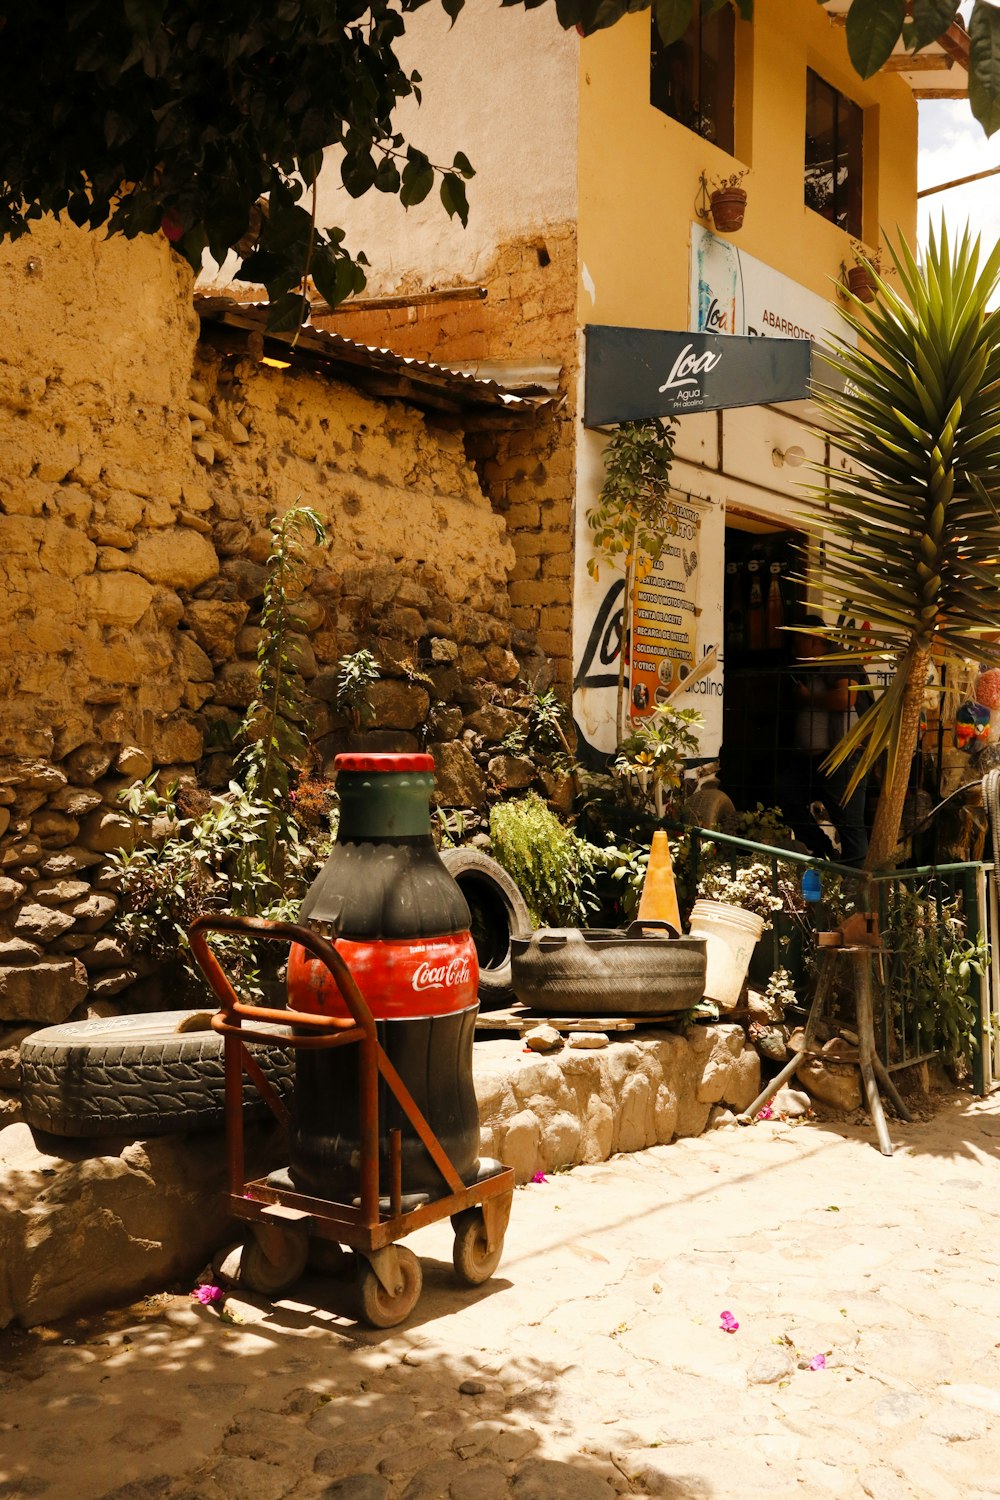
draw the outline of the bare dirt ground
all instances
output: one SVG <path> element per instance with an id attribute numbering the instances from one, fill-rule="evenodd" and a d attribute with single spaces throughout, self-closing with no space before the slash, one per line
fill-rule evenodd
<path id="1" fill-rule="evenodd" d="M 308 1276 L 279 1304 L 230 1295 L 223 1313 L 192 1301 L 185 1287 L 129 1309 L 34 1332 L 0 1334 L 0 1496 L 90 1500 L 612 1500 L 616 1494 L 695 1500 L 781 1500 L 807 1496 L 972 1500 L 1000 1494 L 1000 1099 L 941 1098 L 932 1118 L 892 1127 L 897 1154 L 883 1159 L 866 1124 L 769 1122 L 726 1130 L 552 1177 L 516 1192 L 505 1257 L 494 1280 L 476 1291 L 458 1287 L 451 1274 L 449 1228 L 435 1225 L 409 1241 L 425 1262 L 425 1293 L 405 1327 L 377 1333 L 353 1321 L 349 1283 Z M 740 1325 L 732 1334 L 721 1328 L 723 1311 Z"/>

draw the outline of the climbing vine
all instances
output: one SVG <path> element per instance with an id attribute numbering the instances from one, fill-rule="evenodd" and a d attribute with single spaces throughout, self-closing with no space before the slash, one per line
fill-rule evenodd
<path id="1" fill-rule="evenodd" d="M 619 742 L 625 738 L 625 674 L 628 633 L 635 587 L 657 562 L 669 535 L 677 530 L 677 518 L 669 484 L 676 430 L 670 419 L 653 418 L 621 424 L 610 437 L 604 454 L 605 478 L 596 504 L 587 511 L 587 522 L 593 534 L 595 554 L 587 563 L 592 577 L 598 578 L 601 559 L 625 572 L 625 584 L 618 670 L 616 722 Z"/>

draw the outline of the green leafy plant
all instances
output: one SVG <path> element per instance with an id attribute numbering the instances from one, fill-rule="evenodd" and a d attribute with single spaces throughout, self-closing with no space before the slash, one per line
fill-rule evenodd
<path id="1" fill-rule="evenodd" d="M 364 649 L 341 657 L 338 663 L 335 696 L 336 708 L 350 718 L 355 732 L 360 731 L 373 717 L 373 709 L 369 695 L 369 689 L 380 677 L 378 661 L 370 651 Z"/>
<path id="2" fill-rule="evenodd" d="M 553 688 L 532 694 L 520 754 L 530 757 L 551 789 L 555 784 L 552 779 L 568 778 L 572 798 L 574 803 L 579 793 L 579 766 L 572 749 L 568 729 L 571 719 L 566 706 Z"/>
<path id="3" fill-rule="evenodd" d="M 773 890 L 771 874 L 767 867 L 759 862 L 754 861 L 732 867 L 720 864 L 705 871 L 699 879 L 698 894 L 701 898 L 740 908 L 764 918 L 764 931 L 770 930 L 772 916 L 783 909 L 783 898 Z"/>
<path id="4" fill-rule="evenodd" d="M 293 781 L 307 770 L 310 754 L 303 688 L 296 667 L 294 639 L 300 628 L 295 609 L 302 596 L 306 536 L 319 543 L 326 539 L 321 521 L 309 507 L 296 506 L 272 522 L 254 695 L 234 739 L 243 746 L 235 762 L 236 777 L 220 796 L 184 793 L 174 784 L 161 792 L 156 774 L 123 793 L 123 804 L 142 836 L 133 851 L 110 857 L 124 899 L 118 926 L 133 949 L 161 962 L 179 958 L 194 978 L 186 932 L 194 916 L 211 911 L 291 919 L 330 842 L 321 816 L 314 816 L 312 782 L 305 776 L 308 835 L 296 808 Z M 216 937 L 214 943 L 231 956 L 233 971 L 251 992 L 255 985 L 254 955 L 247 944 Z M 186 816 L 177 806 L 182 795 L 198 805 Z M 323 796 L 325 819 L 329 827 L 331 798 Z M 278 950 L 267 948 L 270 962 Z"/>
<path id="5" fill-rule="evenodd" d="M 528 736 L 527 728 L 518 728 L 508 733 L 500 743 L 500 752 L 516 757 L 522 755 L 526 747 Z"/>
<path id="6" fill-rule="evenodd" d="M 981 976 L 990 956 L 983 938 L 971 939 L 958 899 L 939 902 L 908 885 L 898 885 L 890 901 L 883 939 L 894 972 L 887 999 L 892 1013 L 894 996 L 905 994 L 913 1008 L 920 1030 L 921 1046 L 940 1051 L 950 1063 L 967 1066 L 973 1050 L 978 1011 L 969 987 L 973 976 Z"/>
<path id="7" fill-rule="evenodd" d="M 236 739 L 244 745 L 236 761 L 237 778 L 250 801 L 270 809 L 260 839 L 254 843 L 252 856 L 273 883 L 280 883 L 284 852 L 293 836 L 289 795 L 291 779 L 305 768 L 310 758 L 307 707 L 301 678 L 297 670 L 294 642 L 299 628 L 294 606 L 302 599 L 307 536 L 318 546 L 326 540 L 326 530 L 314 509 L 297 505 L 271 522 L 271 544 L 267 565 L 257 662 L 255 695 L 247 709 Z"/>
<path id="8" fill-rule="evenodd" d="M 775 1022 L 782 1022 L 787 1007 L 797 1005 L 797 993 L 791 974 L 783 967 L 778 967 L 769 977 L 764 994 L 764 999 L 767 1006 L 769 1019 Z"/>
<path id="9" fill-rule="evenodd" d="M 619 844 L 609 843 L 603 851 L 612 879 L 619 884 L 622 917 L 625 922 L 634 920 L 637 915 L 650 855 L 649 847 L 628 843 Z M 675 846 L 671 843 L 672 855 Z"/>
<path id="10" fill-rule="evenodd" d="M 535 926 L 584 926 L 597 905 L 594 888 L 595 873 L 603 863 L 602 853 L 562 824 L 536 793 L 529 793 L 526 797 L 494 805 L 490 815 L 490 833 L 493 855 L 518 883 Z"/>
<path id="11" fill-rule="evenodd" d="M 273 804 L 255 800 L 236 781 L 197 815 L 187 817 L 178 812 L 176 783 L 159 792 L 155 774 L 123 794 L 123 804 L 143 838 L 132 851 L 109 855 L 123 902 L 117 925 L 132 951 L 165 965 L 179 959 L 188 984 L 198 987 L 201 978 L 190 957 L 187 932 L 196 915 L 229 912 L 283 919 L 294 919 L 299 901 L 327 851 L 322 841 L 316 847 L 301 839 L 294 819 L 287 820 L 287 842 L 283 851 L 281 888 L 276 885 L 263 859 L 275 810 Z M 258 968 L 253 949 L 246 943 L 216 935 L 212 944 L 227 957 L 229 969 L 248 994 L 258 993 Z"/>
<path id="12" fill-rule="evenodd" d="M 625 576 L 622 639 L 619 655 L 616 721 L 619 741 L 625 737 L 624 709 L 625 641 L 636 581 L 657 562 L 669 535 L 676 531 L 678 522 L 669 487 L 676 429 L 672 421 L 653 418 L 621 424 L 611 436 L 604 452 L 605 476 L 597 503 L 586 512 L 597 555 L 588 560 L 588 570 L 595 579 L 599 576 L 600 555 L 613 567 L 622 567 Z"/>
<path id="13" fill-rule="evenodd" d="M 569 764 L 574 760 L 566 730 L 568 715 L 567 708 L 554 689 L 550 688 L 533 694 L 528 717 L 528 730 L 530 741 L 544 753 L 561 752 Z"/>
<path id="14" fill-rule="evenodd" d="M 703 717 L 697 710 L 679 709 L 666 705 L 648 720 L 637 725 L 619 746 L 613 765 L 615 775 L 635 782 L 642 796 L 648 798 L 657 819 L 664 818 L 671 796 L 680 789 L 683 781 L 685 758 L 696 754 L 698 749 L 697 732 L 704 722 Z"/>
<path id="15" fill-rule="evenodd" d="M 784 820 L 784 813 L 780 807 L 766 807 L 758 801 L 754 808 L 737 813 L 736 824 L 737 835 L 750 841 L 775 847 L 789 847 L 797 840 L 794 831 Z"/>
<path id="16" fill-rule="evenodd" d="M 436 847 L 440 849 L 456 847 L 461 844 L 466 832 L 466 820 L 461 809 L 447 810 L 439 807 L 434 809 L 432 831 Z"/>

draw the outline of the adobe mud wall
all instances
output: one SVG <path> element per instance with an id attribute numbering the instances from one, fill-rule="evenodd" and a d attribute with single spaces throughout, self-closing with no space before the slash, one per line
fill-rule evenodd
<path id="1" fill-rule="evenodd" d="M 273 369 L 199 346 L 189 272 L 161 240 L 110 241 L 49 222 L 0 254 L 5 343 L 0 355 L 0 796 L 0 1021 L 15 1028 L 0 1040 L 0 1094 L 13 1083 L 4 1047 L 20 1028 L 75 1016 L 84 1000 L 116 998 L 136 979 L 136 965 L 112 930 L 118 903 L 105 859 L 135 836 L 118 800 L 121 789 L 156 770 L 191 778 L 200 764 L 224 784 L 228 762 L 203 756 L 214 721 L 236 722 L 252 694 L 270 518 L 297 503 L 314 506 L 328 529 L 328 543 L 312 551 L 296 658 L 315 702 L 313 735 L 326 761 L 344 744 L 348 728 L 332 711 L 336 661 L 363 644 L 378 653 L 383 677 L 372 691 L 374 716 L 363 743 L 372 748 L 436 747 L 440 798 L 446 805 L 479 806 L 491 785 L 489 768 L 522 694 L 522 666 L 538 675 L 544 665 L 531 638 L 515 633 L 507 587 L 514 560 L 504 521 L 484 493 L 460 433 L 399 402 L 375 400 L 311 374 Z"/>
<path id="2" fill-rule="evenodd" d="M 577 242 L 574 225 L 566 223 L 505 242 L 493 252 L 474 281 L 488 293 L 482 300 L 449 301 L 382 310 L 349 307 L 316 320 L 323 327 L 361 342 L 444 364 L 514 360 L 526 366 L 548 363 L 557 365 L 562 406 L 551 420 L 534 429 L 499 432 L 471 423 L 466 430 L 466 447 L 495 509 L 505 518 L 516 559 L 510 578 L 511 622 L 517 630 L 533 633 L 554 667 L 554 679 L 565 697 L 572 682 L 573 507 L 575 488 L 575 425 L 578 359 L 576 326 Z M 401 295 L 430 290 L 411 273 L 396 290 Z"/>

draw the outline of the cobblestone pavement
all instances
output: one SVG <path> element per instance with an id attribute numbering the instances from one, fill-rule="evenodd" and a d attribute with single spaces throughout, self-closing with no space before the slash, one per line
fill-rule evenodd
<path id="1" fill-rule="evenodd" d="M 973 1499 L 1000 1494 L 1000 1248 L 997 1244 L 1000 1102 L 946 1096 L 931 1121 L 894 1129 L 896 1156 L 882 1159 L 867 1127 L 809 1122 L 730 1129 L 567 1173 L 517 1191 L 504 1261 L 492 1283 L 473 1292 L 456 1286 L 450 1272 L 450 1231 L 437 1225 L 410 1240 L 425 1262 L 425 1294 L 407 1327 L 379 1334 L 351 1320 L 348 1284 L 310 1276 L 280 1305 L 231 1296 L 225 1319 L 178 1290 L 115 1314 L 0 1338 L 0 1496 L 92 1500 L 610 1500 L 616 1495 L 765 1500 L 810 1496 Z M 740 1323 L 732 1334 L 719 1326 L 723 1310 Z"/>

